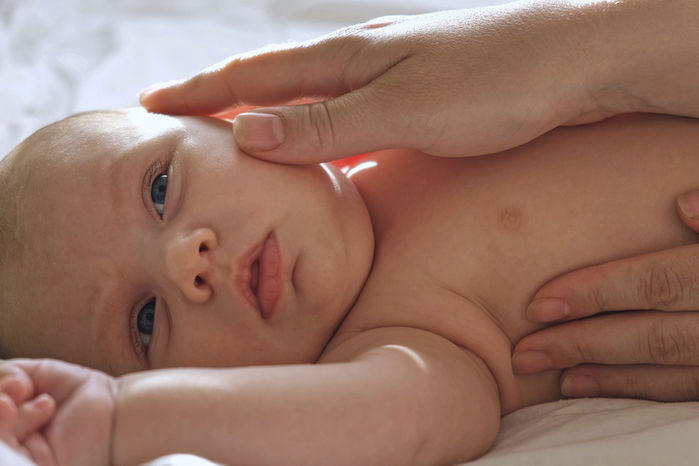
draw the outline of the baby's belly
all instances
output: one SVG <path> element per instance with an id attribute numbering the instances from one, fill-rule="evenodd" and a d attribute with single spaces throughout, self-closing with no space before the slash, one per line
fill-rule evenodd
<path id="1" fill-rule="evenodd" d="M 699 120 L 652 116 L 633 116 L 588 126 L 558 129 L 523 147 L 493 156 L 454 160 L 444 160 L 413 153 L 394 153 L 381 160 L 384 169 L 397 171 L 392 178 L 402 184 L 391 191 L 384 184 L 382 194 L 387 215 L 377 216 L 377 271 L 392 270 L 382 276 L 401 274 L 404 279 L 391 285 L 415 293 L 422 288 L 422 294 L 436 296 L 407 311 L 405 306 L 402 317 L 412 325 L 426 327 L 478 353 L 492 369 L 503 391 L 542 392 L 529 401 L 544 401 L 557 395 L 557 373 L 533 378 L 516 378 L 511 374 L 510 348 L 525 335 L 542 327 L 525 320 L 524 310 L 539 287 L 557 275 L 586 266 L 696 242 L 697 236 L 681 223 L 675 212 L 675 196 L 699 186 Z M 400 193 L 392 198 L 389 192 Z"/>

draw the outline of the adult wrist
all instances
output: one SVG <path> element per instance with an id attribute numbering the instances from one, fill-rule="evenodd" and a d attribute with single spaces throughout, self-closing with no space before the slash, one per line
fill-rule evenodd
<path id="1" fill-rule="evenodd" d="M 587 79 L 590 98 L 599 113 L 613 114 L 635 112 L 665 113 L 690 116 L 699 116 L 699 91 L 696 87 L 696 77 L 699 72 L 699 49 L 696 45 L 699 40 L 699 3 L 694 0 L 619 0 L 612 2 L 599 2 L 589 6 L 591 45 L 586 51 L 597 65 L 589 68 Z"/>

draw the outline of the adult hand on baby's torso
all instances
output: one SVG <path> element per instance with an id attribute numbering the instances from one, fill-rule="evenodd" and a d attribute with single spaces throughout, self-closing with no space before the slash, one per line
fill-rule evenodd
<path id="1" fill-rule="evenodd" d="M 515 348 L 512 362 L 517 373 L 524 374 L 550 369 L 566 369 L 560 378 L 563 395 L 575 397 L 592 396 L 645 398 L 666 401 L 699 400 L 699 285 L 699 243 L 626 259 L 575 271 L 551 281 L 539 290 L 527 312 L 530 320 L 538 322 L 567 322 L 535 333 L 522 339 Z M 687 225 L 699 233 L 699 190 L 679 198 L 680 215 Z M 638 312 L 622 312 L 575 320 L 605 311 L 623 311 L 628 310 L 649 310 Z"/>
<path id="2" fill-rule="evenodd" d="M 573 6 L 554 8 L 509 5 L 487 9 L 450 11 L 416 16 L 384 17 L 336 31 L 317 40 L 278 46 L 232 57 L 190 79 L 143 92 L 141 103 L 150 110 L 162 113 L 220 115 L 241 105 L 279 105 L 304 97 L 329 99 L 309 104 L 260 109 L 238 116 L 235 123 L 236 139 L 243 150 L 261 158 L 292 163 L 313 163 L 380 149 L 402 147 L 442 156 L 460 156 L 490 153 L 518 146 L 561 124 L 599 120 L 617 110 L 607 105 L 607 113 L 599 111 L 585 75 L 604 63 L 584 63 L 593 53 L 583 53 L 582 47 L 595 48 L 605 41 L 599 34 L 589 35 L 585 32 L 591 21 L 577 21 L 583 17 Z"/>

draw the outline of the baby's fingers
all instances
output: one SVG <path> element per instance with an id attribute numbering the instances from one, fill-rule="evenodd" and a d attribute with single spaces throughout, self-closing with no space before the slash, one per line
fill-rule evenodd
<path id="1" fill-rule="evenodd" d="M 15 435 L 21 443 L 33 433 L 44 426 L 53 416 L 55 409 L 55 402 L 51 396 L 47 394 L 42 394 L 30 401 L 21 405 L 18 411 L 17 422 L 15 426 Z"/>
<path id="2" fill-rule="evenodd" d="M 14 429 L 17 417 L 17 407 L 13 400 L 7 394 L 0 393 L 0 441 L 10 444 L 14 438 Z"/>
<path id="3" fill-rule="evenodd" d="M 28 452 L 34 462 L 40 466 L 53 466 L 57 464 L 50 447 L 47 442 L 45 437 L 37 432 L 34 432 L 27 437 L 24 442 L 24 447 Z"/>
<path id="4" fill-rule="evenodd" d="M 0 393 L 6 393 L 15 403 L 20 404 L 30 399 L 33 395 L 34 389 L 34 385 L 30 377 L 25 371 L 15 366 L 5 363 L 0 369 Z"/>

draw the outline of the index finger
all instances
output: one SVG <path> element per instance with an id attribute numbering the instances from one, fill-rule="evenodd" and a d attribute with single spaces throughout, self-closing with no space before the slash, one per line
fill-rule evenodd
<path id="1" fill-rule="evenodd" d="M 190 114 L 209 115 L 222 113 L 240 105 L 265 106 L 283 104 L 302 97 L 334 97 L 363 86 L 399 60 L 392 59 L 390 50 L 375 50 L 369 46 L 371 42 L 360 25 L 346 28 L 315 40 L 279 45 L 272 45 L 247 53 L 235 55 L 201 71 L 189 79 L 161 84 L 148 88 L 140 93 L 141 104 L 150 111 L 174 114 Z"/>
<path id="2" fill-rule="evenodd" d="M 206 68 L 188 79 L 163 83 L 148 88 L 141 92 L 140 99 L 142 105 L 151 111 L 173 114 L 198 114 L 205 115 L 218 114 L 241 104 L 258 105 L 269 105 L 289 101 L 302 94 L 304 85 L 300 80 L 299 66 L 307 72 L 310 79 L 320 76 L 318 66 L 313 67 L 313 55 L 318 53 L 317 49 L 308 48 L 298 44 L 290 44 L 276 49 L 268 47 L 252 52 L 229 57 L 216 64 Z M 319 92 L 324 94 L 338 91 L 338 83 L 325 80 L 305 85 L 317 87 Z"/>
<path id="3" fill-rule="evenodd" d="M 527 317 L 533 322 L 546 322 L 572 320 L 606 311 L 653 309 L 667 311 L 684 311 L 699 310 L 699 245 L 689 245 L 615 261 L 578 270 L 559 277 L 546 284 L 537 292 L 527 310 Z"/>

